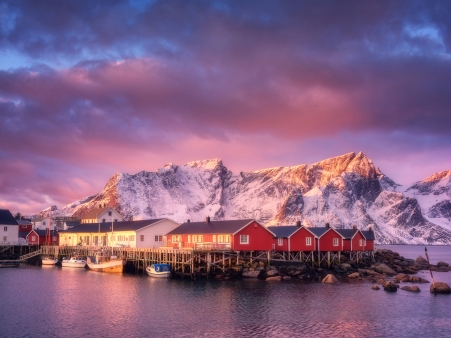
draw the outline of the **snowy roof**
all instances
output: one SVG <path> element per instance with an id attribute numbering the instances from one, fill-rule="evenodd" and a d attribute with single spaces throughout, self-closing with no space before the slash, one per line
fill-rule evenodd
<path id="1" fill-rule="evenodd" d="M 232 234 L 236 232 L 248 224 L 254 221 L 254 219 L 245 219 L 241 220 L 233 220 L 215 221 L 211 221 L 207 224 L 205 221 L 201 222 L 189 222 L 181 224 L 181 225 L 167 234 L 167 235 L 190 234 Z"/>
<path id="2" fill-rule="evenodd" d="M 357 229 L 336 229 L 336 231 L 340 234 L 346 239 L 350 239 L 354 236 L 357 231 Z"/>
<path id="3" fill-rule="evenodd" d="M 295 231 L 299 230 L 299 227 L 297 226 L 271 226 L 266 228 L 275 234 L 275 237 L 281 237 L 286 238 L 292 235 Z"/>
<path id="4" fill-rule="evenodd" d="M 96 208 L 92 209 L 85 214 L 84 214 L 82 218 L 85 219 L 96 219 L 107 211 L 110 210 L 115 210 L 114 208 L 110 207 L 103 207 L 101 208 Z"/>
<path id="5" fill-rule="evenodd" d="M 18 225 L 17 221 L 16 220 L 13 216 L 9 210 L 4 209 L 0 209 L 0 224 L 3 225 Z"/>
<path id="6" fill-rule="evenodd" d="M 365 231 L 361 231 L 366 240 L 375 240 L 374 232 L 372 231 L 367 230 Z"/>
<path id="7" fill-rule="evenodd" d="M 104 233 L 111 231 L 112 222 L 108 222 L 104 223 L 84 223 L 73 227 L 67 230 L 62 230 L 58 233 L 94 233 L 99 232 L 99 224 L 100 226 L 100 232 Z M 163 220 L 163 219 L 140 220 L 134 221 L 122 221 L 113 223 L 113 231 L 135 231 Z"/>

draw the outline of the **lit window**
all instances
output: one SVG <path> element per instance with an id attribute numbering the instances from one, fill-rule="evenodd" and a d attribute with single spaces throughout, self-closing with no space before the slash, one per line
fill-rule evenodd
<path id="1" fill-rule="evenodd" d="M 278 238 L 278 245 L 281 246 L 283 245 L 283 238 Z"/>
<path id="2" fill-rule="evenodd" d="M 130 235 L 129 237 L 129 241 L 135 241 L 135 235 Z"/>
<path id="3" fill-rule="evenodd" d="M 249 236 L 247 235 L 240 235 L 240 244 L 249 244 Z"/>
<path id="4" fill-rule="evenodd" d="M 306 245 L 310 246 L 311 244 L 312 246 L 312 238 L 310 237 L 306 237 Z"/>
<path id="5" fill-rule="evenodd" d="M 333 246 L 338 246 L 338 238 L 334 238 L 333 241 Z"/>

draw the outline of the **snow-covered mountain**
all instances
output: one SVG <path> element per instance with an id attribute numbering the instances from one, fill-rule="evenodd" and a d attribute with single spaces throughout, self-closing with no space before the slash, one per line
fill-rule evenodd
<path id="1" fill-rule="evenodd" d="M 302 165 L 291 167 L 279 167 L 235 174 L 228 170 L 219 159 L 190 162 L 181 166 L 169 164 L 153 172 L 143 171 L 133 175 L 118 172 L 108 182 L 102 192 L 70 204 L 57 212 L 67 215 L 81 216 L 90 210 L 106 203 L 120 211 L 125 219 L 142 219 L 168 217 L 179 222 L 204 220 L 206 216 L 218 219 L 254 218 L 267 225 L 281 225 L 292 224 L 299 219 L 308 226 L 323 226 L 327 222 L 337 228 L 351 228 L 354 224 L 363 229 L 373 226 L 378 243 L 451 244 L 451 172 L 447 171 L 433 175 L 409 187 L 400 186 L 382 173 L 363 152 L 346 154 L 309 165 Z"/>

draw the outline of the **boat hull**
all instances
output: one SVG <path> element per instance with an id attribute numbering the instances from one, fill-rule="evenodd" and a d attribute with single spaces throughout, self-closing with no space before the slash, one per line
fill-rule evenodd
<path id="1" fill-rule="evenodd" d="M 123 266 L 125 265 L 125 261 L 121 259 L 117 259 L 111 260 L 105 262 L 97 263 L 93 262 L 88 256 L 87 262 L 88 268 L 93 271 L 99 272 L 112 273 L 122 273 L 123 271 Z"/>
<path id="2" fill-rule="evenodd" d="M 20 263 L 12 262 L 4 262 L 0 263 L 0 268 L 10 268 L 19 267 L 20 265 Z"/>
<path id="3" fill-rule="evenodd" d="M 170 272 L 158 273 L 153 273 L 149 271 L 147 271 L 147 272 L 150 277 L 157 278 L 169 278 L 171 277 L 171 273 Z"/>
<path id="4" fill-rule="evenodd" d="M 50 259 L 44 258 L 42 260 L 42 265 L 54 265 L 59 261 L 55 259 Z"/>
<path id="5" fill-rule="evenodd" d="M 85 268 L 86 264 L 86 262 L 85 260 L 77 259 L 73 260 L 75 259 L 66 260 L 68 259 L 63 259 L 62 263 L 62 267 L 77 268 Z"/>

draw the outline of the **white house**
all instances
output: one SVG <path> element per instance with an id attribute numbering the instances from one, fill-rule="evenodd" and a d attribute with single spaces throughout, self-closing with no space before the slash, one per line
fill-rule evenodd
<path id="1" fill-rule="evenodd" d="M 40 230 L 45 230 L 49 228 L 51 229 L 49 230 L 54 230 L 54 222 L 53 222 L 51 217 L 36 217 L 32 219 L 33 227 L 33 229 Z"/>
<path id="2" fill-rule="evenodd" d="M 109 223 L 85 223 L 66 230 L 59 231 L 59 245 L 65 245 L 72 246 L 79 245 L 96 246 L 100 245 L 115 246 L 125 246 L 135 248 L 157 248 L 163 246 L 167 241 L 165 235 L 166 234 L 179 226 L 181 224 L 166 218 L 164 219 L 159 219 L 132 221 L 125 221 Z"/>
<path id="3" fill-rule="evenodd" d="M 117 212 L 114 208 L 110 207 L 101 207 L 92 209 L 82 216 L 81 223 L 103 223 L 116 222 L 123 221 L 123 219 L 119 212 Z"/>
<path id="4" fill-rule="evenodd" d="M 9 210 L 0 209 L 0 245 L 19 245 L 19 225 Z"/>

